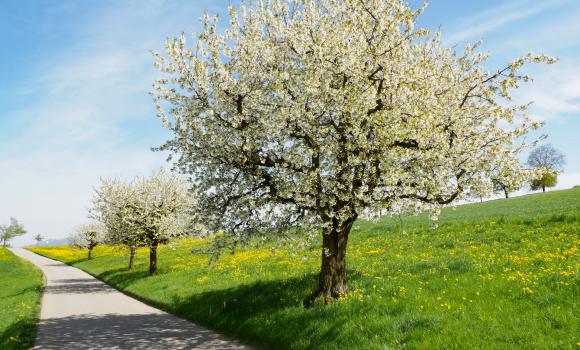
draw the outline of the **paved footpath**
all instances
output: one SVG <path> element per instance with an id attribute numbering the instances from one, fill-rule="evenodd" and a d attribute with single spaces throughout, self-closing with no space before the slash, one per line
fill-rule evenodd
<path id="1" fill-rule="evenodd" d="M 36 265 L 44 272 L 46 284 L 43 296 L 39 326 L 34 349 L 201 349 L 251 349 L 211 331 L 147 305 L 120 292 L 80 270 L 57 261 L 40 256 L 24 249 L 12 248 L 12 252 Z"/>

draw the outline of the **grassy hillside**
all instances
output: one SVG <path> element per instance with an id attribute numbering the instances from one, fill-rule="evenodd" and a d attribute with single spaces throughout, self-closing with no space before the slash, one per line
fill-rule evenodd
<path id="1" fill-rule="evenodd" d="M 93 261 L 86 261 L 86 253 L 65 247 L 31 249 L 44 255 L 64 261 L 85 270 L 124 291 L 137 296 L 171 312 L 224 333 L 273 349 L 574 349 L 580 347 L 578 302 L 580 294 L 579 274 L 580 188 L 462 206 L 443 210 L 438 229 L 432 230 L 426 217 L 381 220 L 378 224 L 360 220 L 356 224 L 348 249 L 349 297 L 328 307 L 302 308 L 301 301 L 315 286 L 319 264 L 319 249 L 288 250 L 249 249 L 226 255 L 213 265 L 207 266 L 207 256 L 193 255 L 189 252 L 205 242 L 188 240 L 160 249 L 160 275 L 153 277 L 146 277 L 147 255 L 145 250 L 139 251 L 137 272 L 126 271 L 127 254 L 119 248 L 98 247 Z"/>
<path id="2" fill-rule="evenodd" d="M 6 350 L 11 349 L 26 349 L 32 347 L 34 342 L 36 327 L 40 309 L 40 299 L 43 282 L 42 273 L 33 265 L 18 258 L 8 250 L 0 247 L 0 349 Z"/>

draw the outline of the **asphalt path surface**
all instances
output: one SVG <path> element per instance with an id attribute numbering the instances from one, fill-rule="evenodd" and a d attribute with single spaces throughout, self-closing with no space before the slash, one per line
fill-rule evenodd
<path id="1" fill-rule="evenodd" d="M 226 349 L 245 350 L 251 348 L 226 338 L 214 332 L 147 305 L 122 293 L 82 271 L 57 261 L 49 259 L 20 248 L 12 248 L 12 252 L 36 265 L 43 271 L 46 280 L 36 340 L 34 349 L 192 349 Z"/>

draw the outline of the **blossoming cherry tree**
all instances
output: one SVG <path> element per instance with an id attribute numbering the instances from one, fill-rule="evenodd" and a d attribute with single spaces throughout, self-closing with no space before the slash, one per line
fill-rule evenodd
<path id="1" fill-rule="evenodd" d="M 243 242 L 260 235 L 280 235 L 286 232 L 320 232 L 322 239 L 321 269 L 318 284 L 306 302 L 310 304 L 321 295 L 327 304 L 347 292 L 346 267 L 347 242 L 354 222 L 364 210 L 434 210 L 474 190 L 487 194 L 493 191 L 491 178 L 497 163 L 508 169 L 511 183 L 522 182 L 529 174 L 518 162 L 517 154 L 524 146 L 520 138 L 541 125 L 524 116 L 525 106 L 509 105 L 510 90 L 530 78 L 518 72 L 526 62 L 554 62 L 550 57 L 530 54 L 515 60 L 499 70 L 490 72 L 482 66 L 488 55 L 476 52 L 477 45 L 468 46 L 462 53 L 442 46 L 439 35 L 414 27 L 421 10 L 414 10 L 401 0 L 274 0 L 230 8 L 229 28 L 222 33 L 218 32 L 218 18 L 205 15 L 202 30 L 191 48 L 183 35 L 167 42 L 164 54 L 155 53 L 157 68 L 167 75 L 157 82 L 153 94 L 163 125 L 175 135 L 159 148 L 174 153 L 176 166 L 191 176 L 200 192 L 201 209 L 208 227 L 234 242 Z"/>

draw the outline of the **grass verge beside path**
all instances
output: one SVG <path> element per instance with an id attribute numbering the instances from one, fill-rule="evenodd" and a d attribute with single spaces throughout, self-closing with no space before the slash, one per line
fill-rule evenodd
<path id="1" fill-rule="evenodd" d="M 38 321 L 43 280 L 42 272 L 29 262 L 24 261 L 5 248 L 0 248 L 0 349 L 4 350 L 15 349 L 27 349 L 33 346 L 35 338 L 36 326 Z"/>
<path id="2" fill-rule="evenodd" d="M 147 250 L 138 250 L 137 272 L 126 271 L 128 255 L 118 247 L 96 247 L 92 261 L 86 260 L 86 252 L 64 247 L 30 249 L 80 268 L 123 290 L 170 312 L 229 335 L 273 349 L 576 349 L 580 347 L 578 301 L 580 297 L 580 188 L 462 206 L 442 211 L 439 228 L 432 230 L 426 216 L 398 219 L 385 219 L 375 223 L 359 220 L 351 235 L 347 255 L 350 293 L 347 297 L 327 307 L 302 308 L 301 301 L 315 286 L 319 265 L 319 248 L 273 250 L 269 247 L 240 250 L 234 254 L 227 254 L 209 267 L 207 257 L 189 253 L 207 243 L 193 240 L 185 240 L 175 245 L 162 247 L 159 252 L 159 276 L 147 277 Z"/>

